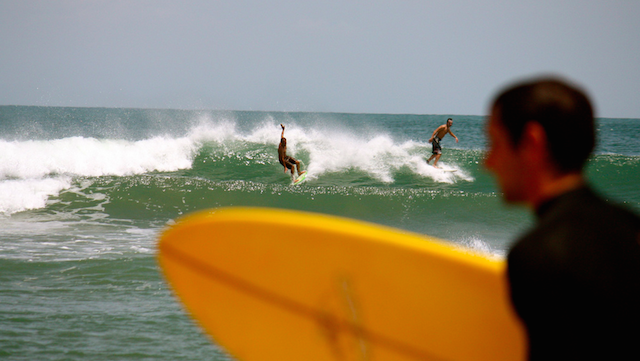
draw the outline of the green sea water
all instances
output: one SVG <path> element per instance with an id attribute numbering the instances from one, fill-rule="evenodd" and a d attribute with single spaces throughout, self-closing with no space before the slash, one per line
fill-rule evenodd
<path id="1" fill-rule="evenodd" d="M 254 112 L 1 106 L 0 111 L 0 341 L 0 358 L 14 360 L 225 360 L 229 357 L 204 335 L 183 310 L 160 275 L 155 258 L 158 233 L 176 217 L 211 207 L 240 206 L 274 207 L 333 214 L 427 234 L 500 256 L 505 254 L 514 238 L 533 223 L 527 210 L 504 206 L 493 178 L 481 167 L 486 147 L 483 116 Z M 640 212 L 640 119 L 598 119 L 599 147 L 586 168 L 593 185 L 606 197 Z M 308 174 L 307 182 L 294 187 L 276 158 L 281 123 L 285 123 L 289 154 L 303 161 Z M 457 172 L 444 173 L 424 164 L 432 150 L 426 139 L 451 116 L 459 143 L 450 137 L 444 138 L 441 164 Z"/>

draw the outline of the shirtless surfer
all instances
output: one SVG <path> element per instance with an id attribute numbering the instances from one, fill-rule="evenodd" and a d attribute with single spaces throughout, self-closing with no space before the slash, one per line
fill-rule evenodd
<path id="1" fill-rule="evenodd" d="M 427 160 L 427 165 L 435 157 L 434 167 L 438 169 L 437 164 L 442 154 L 441 149 L 440 142 L 445 135 L 449 134 L 456 139 L 456 142 L 458 142 L 458 138 L 452 133 L 450 128 L 453 124 L 452 118 L 448 118 L 447 123 L 440 126 L 434 131 L 432 136 L 428 142 L 432 144 L 432 151 L 433 155 Z"/>
<path id="2" fill-rule="evenodd" d="M 280 124 L 282 128 L 281 139 L 278 149 L 278 153 L 279 161 L 284 167 L 285 174 L 289 168 L 292 174 L 292 179 L 296 178 L 295 177 L 295 173 L 296 169 L 299 176 L 307 171 L 300 171 L 300 162 L 294 158 L 286 155 L 286 139 L 284 136 L 285 125 Z"/>

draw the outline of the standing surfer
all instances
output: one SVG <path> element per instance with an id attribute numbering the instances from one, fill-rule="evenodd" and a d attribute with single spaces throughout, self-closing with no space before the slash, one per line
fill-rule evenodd
<path id="1" fill-rule="evenodd" d="M 292 174 L 292 179 L 296 178 L 295 177 L 295 172 L 296 170 L 299 176 L 306 172 L 300 170 L 300 161 L 296 160 L 295 158 L 291 157 L 286 154 L 286 139 L 284 136 L 285 125 L 280 124 L 282 128 L 281 139 L 278 149 L 278 153 L 279 161 L 284 167 L 285 174 L 289 168 Z"/>
<path id="2" fill-rule="evenodd" d="M 446 124 L 441 125 L 434 131 L 432 136 L 429 140 L 429 143 L 432 143 L 432 151 L 433 155 L 427 160 L 427 165 L 435 157 L 434 167 L 438 169 L 437 164 L 442 154 L 441 149 L 440 142 L 445 135 L 449 134 L 456 139 L 456 142 L 458 142 L 458 138 L 451 132 L 451 127 L 453 123 L 452 118 L 448 118 Z"/>

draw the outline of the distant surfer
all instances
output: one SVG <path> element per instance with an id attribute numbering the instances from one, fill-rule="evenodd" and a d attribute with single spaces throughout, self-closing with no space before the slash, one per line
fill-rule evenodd
<path id="1" fill-rule="evenodd" d="M 437 164 L 442 154 L 440 142 L 445 135 L 448 134 L 455 138 L 456 142 L 458 142 L 458 138 L 451 132 L 451 128 L 453 124 L 452 118 L 448 118 L 446 124 L 441 125 L 434 131 L 432 136 L 428 142 L 432 144 L 432 155 L 427 161 L 428 165 L 432 159 L 435 158 L 434 167 L 438 169 Z"/>
<path id="2" fill-rule="evenodd" d="M 300 170 L 300 161 L 296 160 L 295 158 L 291 157 L 286 154 L 286 138 L 284 137 L 285 125 L 280 124 L 282 128 L 281 139 L 278 149 L 279 162 L 284 166 L 284 173 L 286 173 L 287 169 L 291 170 L 292 175 L 292 179 L 295 178 L 295 173 L 297 170 L 298 176 L 306 172 Z"/>

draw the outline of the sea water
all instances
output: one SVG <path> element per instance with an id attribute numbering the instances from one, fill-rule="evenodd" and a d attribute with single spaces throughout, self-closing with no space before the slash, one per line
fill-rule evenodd
<path id="1" fill-rule="evenodd" d="M 145 360 L 225 360 L 230 358 L 201 332 L 176 300 L 159 272 L 155 258 L 158 235 L 174 218 L 210 207 L 241 206 L 273 207 L 333 214 L 434 236 L 499 257 L 505 256 L 513 239 L 533 224 L 528 210 L 503 205 L 495 181 L 482 166 L 486 145 L 484 116 L 208 111 L 0 106 L 0 358 L 15 360 Z M 592 185 L 607 198 L 640 212 L 640 119 L 598 119 L 598 146 L 586 169 Z M 309 174 L 305 183 L 294 186 L 276 157 L 282 122 L 286 127 L 289 154 L 301 160 Z M 442 172 L 424 163 L 431 154 L 431 145 L 427 142 L 435 128 L 451 117 L 455 120 L 452 129 L 460 141 L 445 136 L 440 165 L 456 172 Z"/>

